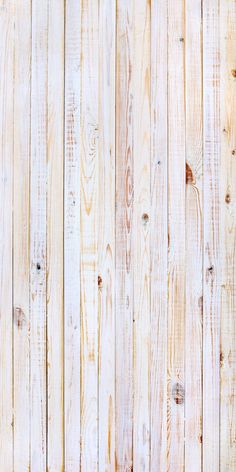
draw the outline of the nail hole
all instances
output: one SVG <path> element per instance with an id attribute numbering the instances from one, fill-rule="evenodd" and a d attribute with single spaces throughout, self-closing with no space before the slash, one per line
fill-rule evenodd
<path id="1" fill-rule="evenodd" d="M 236 153 L 236 151 L 234 150 L 232 150 L 232 155 L 235 155 Z"/>
<path id="2" fill-rule="evenodd" d="M 210 266 L 208 269 L 208 270 L 211 274 L 213 271 L 213 266 Z"/>
<path id="3" fill-rule="evenodd" d="M 38 262 L 36 266 L 38 271 L 42 268 L 41 267 L 40 262 L 39 264 Z"/>
<path id="4" fill-rule="evenodd" d="M 184 38 L 182 37 L 180 38 L 179 39 L 180 42 L 184 42 Z"/>
<path id="5" fill-rule="evenodd" d="M 149 220 L 149 217 L 147 213 L 144 213 L 142 216 L 142 218 L 143 224 L 147 224 Z"/>

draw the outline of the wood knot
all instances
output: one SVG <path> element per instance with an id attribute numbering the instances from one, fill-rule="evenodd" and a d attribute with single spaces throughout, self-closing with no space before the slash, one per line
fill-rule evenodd
<path id="1" fill-rule="evenodd" d="M 223 367 L 224 357 L 224 356 L 223 352 L 220 352 L 220 367 Z"/>
<path id="2" fill-rule="evenodd" d="M 144 213 L 142 216 L 142 220 L 143 224 L 147 225 L 146 224 L 148 223 L 149 219 L 149 217 L 147 213 Z"/>
<path id="3" fill-rule="evenodd" d="M 180 405 L 184 403 L 185 393 L 184 387 L 178 382 L 173 386 L 172 391 L 172 396 L 174 400 L 177 405 Z"/>
<path id="4" fill-rule="evenodd" d="M 195 179 L 191 168 L 187 162 L 186 163 L 186 184 L 195 184 Z"/>
<path id="5" fill-rule="evenodd" d="M 236 150 L 234 148 L 232 151 L 232 155 L 235 156 L 236 154 Z"/>
<path id="6" fill-rule="evenodd" d="M 227 193 L 225 197 L 225 201 L 228 205 L 231 201 L 231 198 L 229 193 Z"/>
<path id="7" fill-rule="evenodd" d="M 232 69 L 231 72 L 232 75 L 235 79 L 236 77 L 236 69 Z"/>
<path id="8" fill-rule="evenodd" d="M 179 40 L 180 42 L 184 42 L 184 38 L 182 37 L 180 37 Z"/>
<path id="9" fill-rule="evenodd" d="M 18 329 L 22 329 L 26 322 L 25 314 L 24 313 L 21 307 L 15 307 L 14 312 L 14 319 L 16 324 L 18 328 Z"/>
<path id="10" fill-rule="evenodd" d="M 199 443 L 202 444 L 202 435 L 200 433 L 199 438 Z"/>
<path id="11" fill-rule="evenodd" d="M 102 278 L 99 274 L 98 276 L 98 288 L 101 289 L 102 287 Z"/>

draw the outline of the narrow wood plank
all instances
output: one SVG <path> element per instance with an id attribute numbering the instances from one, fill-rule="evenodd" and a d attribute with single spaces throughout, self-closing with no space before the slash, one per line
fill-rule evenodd
<path id="1" fill-rule="evenodd" d="M 115 471 L 115 465 L 115 76 L 116 16 L 115 2 L 104 0 L 100 2 L 99 15 L 99 231 L 98 254 L 98 298 L 99 320 L 99 412 L 99 471 Z"/>
<path id="2" fill-rule="evenodd" d="M 29 468 L 30 426 L 30 414 L 29 409 L 30 395 L 29 372 L 29 359 L 30 355 L 29 344 L 30 317 L 29 306 L 29 270 L 30 266 L 29 239 L 30 232 L 29 208 L 30 146 L 30 108 L 31 86 L 31 0 L 15 2 L 15 23 L 14 100 L 14 220 L 13 272 L 14 282 L 14 296 L 13 300 L 14 314 L 14 440 L 14 471 L 20 472 Z"/>
<path id="3" fill-rule="evenodd" d="M 203 85 L 204 119 L 203 124 L 204 138 L 204 296 L 203 319 L 203 471 L 219 470 L 219 331 L 220 309 L 220 293 L 219 224 L 219 189 L 220 135 L 219 108 L 220 103 L 219 88 L 219 4 L 218 0 L 206 0 L 203 5 Z"/>
<path id="4" fill-rule="evenodd" d="M 133 214 L 134 222 L 133 226 L 135 236 L 133 240 L 134 267 L 133 278 L 134 287 L 133 291 L 134 301 L 133 313 L 134 329 L 133 333 L 134 339 L 134 403 L 133 426 L 133 464 L 134 470 L 149 471 L 150 453 L 150 220 L 150 87 L 150 54 L 151 50 L 150 39 L 150 0 L 141 0 L 134 3 L 134 19 L 133 32 L 134 36 L 133 73 L 133 82 L 134 98 L 133 102 L 134 118 L 133 144 L 134 166 L 134 205 Z"/>
<path id="5" fill-rule="evenodd" d="M 98 468 L 98 269 L 98 134 L 98 57 L 99 53 L 98 44 L 98 2 L 93 0 L 84 0 L 82 4 L 81 43 L 81 469 L 96 472 Z"/>
<path id="6" fill-rule="evenodd" d="M 201 0 L 187 1 L 185 17 L 186 45 L 185 55 L 186 99 L 186 267 L 186 316 L 185 367 L 185 470 L 201 472 L 202 456 L 202 324 L 203 290 L 202 284 L 203 278 L 202 272 L 203 266 L 203 232 L 202 209 L 203 188 L 202 127 L 202 65 Z"/>
<path id="7" fill-rule="evenodd" d="M 185 374 L 184 370 L 185 356 L 184 348 L 185 344 L 185 91 L 184 58 L 185 43 L 184 32 L 184 0 L 168 0 L 168 7 L 168 188 L 169 192 L 168 197 L 168 228 L 169 254 L 168 269 L 169 285 L 168 308 L 168 419 L 167 469 L 184 471 L 184 418 L 185 396 Z"/>
<path id="8" fill-rule="evenodd" d="M 117 471 L 130 471 L 133 467 L 133 260 L 132 237 L 133 215 L 133 97 L 131 80 L 133 63 L 132 62 L 132 12 L 133 2 L 126 2 L 126 0 L 117 0 L 117 46 L 116 89 L 116 467 Z"/>
<path id="9" fill-rule="evenodd" d="M 80 134 L 80 64 L 81 10 L 81 3 L 76 0 L 67 0 L 65 14 L 65 172 L 64 183 L 65 187 L 64 194 L 64 315 L 65 319 L 64 348 L 65 357 L 64 364 L 65 374 L 64 392 L 65 412 L 65 471 L 74 472 L 80 470 L 80 142 L 79 138 Z"/>
<path id="10" fill-rule="evenodd" d="M 46 390 L 46 246 L 47 242 L 46 231 L 47 191 L 47 57 L 48 21 L 48 0 L 39 1 L 33 0 L 32 5 L 32 69 L 31 74 L 32 78 L 31 95 L 31 131 L 30 196 L 30 393 L 31 397 L 30 404 L 31 426 L 30 425 L 31 436 L 30 453 L 31 459 L 30 466 L 36 472 L 46 470 L 46 403 L 47 399 Z"/>
<path id="11" fill-rule="evenodd" d="M 221 87 L 221 120 L 220 124 L 221 140 L 220 195 L 221 212 L 220 237 L 220 249 L 222 269 L 221 284 L 221 327 L 220 350 L 221 383 L 220 418 L 220 471 L 225 472 L 236 470 L 236 445 L 235 441 L 236 433 L 236 347 L 235 343 L 236 337 L 236 294 L 235 290 L 236 278 L 235 272 L 236 262 L 235 256 L 236 222 L 235 206 L 236 192 L 236 120 L 235 116 L 236 98 L 236 3 L 232 0 L 225 2 L 221 0 L 220 5 L 220 29 L 221 75 L 220 79 Z M 227 132 L 222 132 L 223 128 Z"/>
<path id="12" fill-rule="evenodd" d="M 63 359 L 64 355 L 64 325 L 63 302 L 63 197 L 64 137 L 64 0 L 50 0 L 48 13 L 48 118 L 47 181 L 48 185 L 47 198 L 47 414 L 47 467 L 49 472 L 57 472 L 64 469 L 64 393 L 63 389 L 64 379 Z"/>
<path id="13" fill-rule="evenodd" d="M 0 62 L 1 67 L 0 88 L 0 122 L 1 130 L 0 143 L 1 147 L 0 186 L 0 239 L 1 243 L 0 250 L 0 265 L 1 269 L 0 276 L 0 393 L 0 413 L 1 417 L 0 426 L 0 469 L 12 471 L 13 465 L 13 408 L 12 388 L 13 390 L 12 355 L 12 299 L 13 295 L 12 278 L 12 247 L 13 225 L 12 216 L 13 194 L 13 106 L 14 75 L 13 71 L 14 37 L 14 6 L 12 1 L 5 2 L 1 0 L 0 5 L 0 35 L 1 39 Z"/>
<path id="14" fill-rule="evenodd" d="M 151 446 L 150 457 L 150 471 L 160 470 L 167 471 L 167 347 L 167 299 L 168 295 L 167 274 L 168 241 L 167 206 L 167 196 L 168 190 L 167 171 L 167 69 L 167 1 L 163 0 L 157 2 L 153 0 L 151 4 L 151 208 L 150 231 L 151 275 L 151 338 L 150 407 L 151 420 L 150 433 Z"/>

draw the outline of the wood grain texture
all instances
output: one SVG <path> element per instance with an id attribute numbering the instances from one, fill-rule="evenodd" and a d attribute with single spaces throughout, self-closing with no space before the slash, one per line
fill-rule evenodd
<path id="1" fill-rule="evenodd" d="M 214 470 L 219 470 L 219 414 L 220 410 L 219 397 L 220 390 L 219 377 L 220 346 L 219 342 L 220 328 L 220 272 L 221 268 L 219 240 L 219 175 L 220 153 L 220 87 L 219 78 L 220 74 L 219 31 L 219 1 L 205 1 L 203 7 L 203 128 L 204 178 L 203 188 L 204 196 L 203 210 L 204 234 L 203 294 L 204 298 L 203 311 L 203 471 Z"/>
<path id="2" fill-rule="evenodd" d="M 233 0 L 0 0 L 0 144 L 0 472 L 185 472 L 233 472 L 236 468 L 236 382 L 235 262 L 236 224 L 235 212 L 236 146 L 236 6 Z"/>
<path id="3" fill-rule="evenodd" d="M 29 410 L 30 392 L 30 351 L 29 347 L 30 323 L 29 291 L 30 259 L 30 248 L 29 244 L 30 228 L 29 208 L 30 204 L 29 194 L 30 176 L 30 148 L 31 126 L 30 120 L 31 114 L 30 106 L 31 98 L 31 1 L 19 1 L 15 7 L 15 35 L 14 58 L 14 178 L 13 223 L 14 227 L 13 240 L 13 275 L 14 287 L 13 300 L 14 378 L 13 402 L 14 406 L 14 471 L 28 470 L 29 465 L 30 443 L 30 414 Z"/>
<path id="4" fill-rule="evenodd" d="M 65 132 L 64 139 L 65 143 L 64 186 L 64 409 L 65 415 L 64 419 L 65 425 L 64 433 L 65 449 L 65 470 L 72 472 L 80 469 L 80 168 L 80 87 L 81 19 L 81 2 L 68 0 L 65 4 L 65 119 Z"/>

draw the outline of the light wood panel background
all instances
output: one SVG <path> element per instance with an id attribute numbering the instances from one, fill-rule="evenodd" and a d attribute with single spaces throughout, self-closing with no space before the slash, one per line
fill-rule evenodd
<path id="1" fill-rule="evenodd" d="M 230 0 L 0 0 L 0 344 L 0 472 L 182 472 L 236 472 L 236 1 Z"/>

